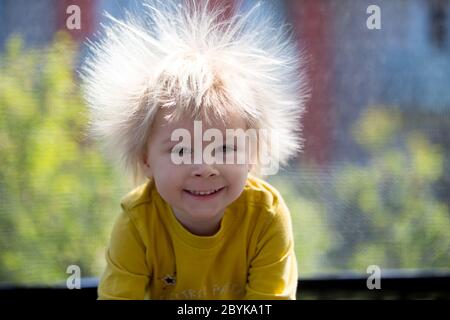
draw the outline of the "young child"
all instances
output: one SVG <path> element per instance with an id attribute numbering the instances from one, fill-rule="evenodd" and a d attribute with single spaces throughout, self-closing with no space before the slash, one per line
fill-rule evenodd
<path id="1" fill-rule="evenodd" d="M 101 277 L 98 290 L 100 299 L 295 299 L 298 276 L 290 214 L 282 197 L 274 187 L 261 179 L 265 164 L 284 163 L 301 148 L 299 126 L 304 104 L 304 86 L 299 67 L 298 51 L 289 33 L 259 12 L 258 4 L 245 14 L 225 15 L 225 8 L 213 7 L 206 1 L 178 1 L 178 4 L 146 3 L 145 20 L 129 15 L 123 22 L 112 18 L 112 25 L 106 28 L 104 40 L 91 44 L 92 54 L 83 67 L 84 88 L 91 113 L 90 133 L 103 141 L 107 152 L 119 160 L 133 176 L 137 187 L 121 200 L 121 212 L 116 220 L 106 254 L 107 265 Z M 219 139 L 228 136 L 228 130 L 240 133 L 251 128 L 256 131 L 256 139 L 243 146 L 232 140 Z M 198 160 L 198 155 L 211 154 L 214 161 Z M 236 161 L 239 154 L 245 154 L 245 161 Z"/>

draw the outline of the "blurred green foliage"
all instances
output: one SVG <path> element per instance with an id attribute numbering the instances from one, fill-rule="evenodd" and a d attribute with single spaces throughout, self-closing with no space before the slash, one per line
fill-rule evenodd
<path id="1" fill-rule="evenodd" d="M 444 152 L 440 146 L 431 143 L 424 133 L 404 130 L 402 113 L 393 108 L 374 106 L 366 109 L 352 128 L 352 137 L 366 152 L 367 160 L 362 163 L 341 163 L 323 171 L 312 164 L 300 166 L 294 173 L 284 174 L 268 179 L 278 188 L 288 204 L 292 214 L 300 276 L 312 276 L 321 273 L 338 273 L 344 271 L 352 271 L 365 275 L 368 265 L 377 265 L 384 269 L 450 269 L 450 215 L 448 205 L 436 197 L 433 189 L 444 174 Z"/>
<path id="2" fill-rule="evenodd" d="M 118 211 L 118 194 L 124 191 L 118 190 L 119 181 L 113 170 L 99 153 L 97 148 L 84 134 L 87 121 L 87 112 L 81 98 L 74 71 L 77 49 L 66 34 L 57 35 L 51 46 L 45 49 L 25 49 L 19 37 L 12 38 L 8 43 L 5 52 L 0 58 L 0 276 L 0 282 L 15 283 L 44 283 L 61 282 L 68 276 L 65 272 L 68 266 L 74 264 L 80 266 L 82 277 L 96 275 L 102 270 L 103 252 L 114 216 Z"/>
<path id="3" fill-rule="evenodd" d="M 448 205 L 434 195 L 433 188 L 444 173 L 444 152 L 439 145 L 432 144 L 424 133 L 418 131 L 404 132 L 401 115 L 398 111 L 377 107 L 366 109 L 361 119 L 355 126 L 352 133 L 355 138 L 367 152 L 370 160 L 367 165 L 358 167 L 345 165 L 336 177 L 346 188 L 336 189 L 337 200 L 344 201 L 355 209 L 355 213 L 363 220 L 360 231 L 365 236 L 354 245 L 354 250 L 351 256 L 345 261 L 345 265 L 359 270 L 366 267 L 369 262 L 388 268 L 415 269 L 419 268 L 440 269 L 450 269 L 450 217 Z"/>

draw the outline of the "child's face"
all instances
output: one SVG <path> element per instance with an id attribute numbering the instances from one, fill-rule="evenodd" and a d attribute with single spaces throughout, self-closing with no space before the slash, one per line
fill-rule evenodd
<path id="1" fill-rule="evenodd" d="M 171 141 L 171 134 L 175 129 L 184 128 L 190 132 L 191 139 L 191 152 L 195 152 L 194 145 L 194 119 L 184 119 L 168 122 L 164 117 L 168 112 L 160 109 L 156 115 L 148 143 L 147 152 L 148 156 L 144 156 L 147 167 L 147 175 L 153 177 L 157 189 L 163 199 L 169 203 L 176 214 L 181 215 L 191 223 L 215 220 L 222 215 L 227 206 L 239 197 L 245 185 L 250 166 L 249 164 L 215 164 L 209 165 L 205 163 L 197 164 L 174 164 L 171 155 L 173 147 L 177 145 L 180 141 Z M 244 120 L 236 116 L 232 116 L 225 126 L 221 123 L 214 121 L 209 125 L 203 120 L 202 125 L 203 132 L 210 128 L 219 129 L 226 138 L 225 129 L 246 129 Z M 192 193 L 209 192 L 218 189 L 220 190 L 210 195 L 200 195 Z M 202 152 L 210 142 L 201 142 Z"/>

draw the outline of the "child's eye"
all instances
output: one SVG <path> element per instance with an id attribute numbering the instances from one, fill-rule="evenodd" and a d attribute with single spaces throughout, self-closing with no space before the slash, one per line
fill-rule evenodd
<path id="1" fill-rule="evenodd" d="M 179 156 L 183 156 L 183 154 L 189 152 L 189 149 L 187 148 L 175 148 L 173 149 L 172 149 L 171 153 L 175 153 L 179 155 Z"/>
<path id="2" fill-rule="evenodd" d="M 227 145 L 223 145 L 222 148 L 222 150 L 220 151 L 225 152 L 229 152 L 236 151 L 236 147 L 234 146 Z"/>
<path id="3" fill-rule="evenodd" d="M 223 146 L 223 150 L 226 151 L 236 151 L 236 146 Z"/>

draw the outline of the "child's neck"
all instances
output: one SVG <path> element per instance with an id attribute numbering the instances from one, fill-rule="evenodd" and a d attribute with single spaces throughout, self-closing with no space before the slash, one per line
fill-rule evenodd
<path id="1" fill-rule="evenodd" d="M 194 221 L 184 213 L 177 210 L 173 208 L 174 215 L 177 219 L 183 226 L 187 230 L 191 233 L 198 236 L 212 236 L 216 234 L 220 229 L 223 216 L 224 212 L 215 216 L 211 219 L 207 221 L 197 221 L 199 220 Z"/>

